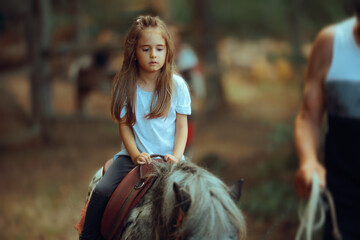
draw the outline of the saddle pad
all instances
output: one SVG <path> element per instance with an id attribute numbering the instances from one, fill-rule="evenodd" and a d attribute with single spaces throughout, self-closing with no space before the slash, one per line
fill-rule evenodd
<path id="1" fill-rule="evenodd" d="M 137 166 L 127 174 L 125 178 L 121 182 L 116 189 L 112 195 L 105 209 L 101 225 L 101 231 L 102 235 L 106 240 L 111 239 L 119 239 L 121 235 L 124 223 L 129 213 L 136 205 L 152 184 L 154 178 L 146 176 L 153 170 L 153 164 L 146 164 Z M 142 172 L 143 178 L 145 179 L 143 187 L 135 190 L 135 185 L 141 182 L 140 175 L 140 167 Z"/>

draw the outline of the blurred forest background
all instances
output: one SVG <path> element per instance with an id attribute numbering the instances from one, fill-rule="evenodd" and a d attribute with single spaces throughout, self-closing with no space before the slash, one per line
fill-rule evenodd
<path id="1" fill-rule="evenodd" d="M 293 239 L 298 222 L 296 214 L 297 200 L 293 187 L 293 177 L 297 164 L 292 137 L 293 120 L 299 105 L 303 84 L 304 68 L 316 33 L 325 25 L 339 21 L 351 15 L 350 1 L 323 0 L 221 0 L 131 0 L 13 0 L 0 2 L 0 230 L 0 239 L 77 239 L 77 233 L 73 227 L 79 219 L 87 191 L 88 184 L 94 172 L 118 151 L 121 143 L 116 124 L 111 120 L 109 108 L 112 76 L 120 69 L 122 58 L 122 48 L 124 36 L 133 19 L 140 14 L 158 15 L 178 30 L 184 43 L 191 47 L 198 56 L 198 71 L 203 77 L 206 95 L 193 93 L 193 140 L 187 152 L 193 161 L 204 166 L 228 183 L 244 177 L 243 195 L 239 205 L 246 216 L 249 239 Z"/>

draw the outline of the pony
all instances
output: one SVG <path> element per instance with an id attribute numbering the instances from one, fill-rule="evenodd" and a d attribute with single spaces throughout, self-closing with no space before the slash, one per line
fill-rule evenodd
<path id="1" fill-rule="evenodd" d="M 214 175 L 205 169 L 189 161 L 181 161 L 175 164 L 153 161 L 154 168 L 151 174 L 155 180 L 153 184 L 146 194 L 130 212 L 125 222 L 120 240 L 155 240 L 169 239 L 178 240 L 207 240 L 211 239 L 232 240 L 244 240 L 246 237 L 246 226 L 243 214 L 236 204 L 240 197 L 242 180 L 238 182 L 231 187 L 229 187 L 222 181 Z M 92 179 L 97 181 L 100 179 L 95 177 Z"/>

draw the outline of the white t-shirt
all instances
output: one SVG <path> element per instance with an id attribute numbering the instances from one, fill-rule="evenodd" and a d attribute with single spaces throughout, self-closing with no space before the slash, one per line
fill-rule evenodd
<path id="1" fill-rule="evenodd" d="M 159 154 L 163 155 L 168 154 L 173 154 L 173 150 L 175 139 L 175 127 L 176 113 L 190 115 L 191 113 L 191 100 L 189 90 L 187 85 L 183 78 L 177 75 L 173 75 L 174 86 L 173 90 L 171 106 L 167 118 L 162 118 L 148 119 L 144 117 L 150 112 L 150 106 L 153 92 L 147 92 L 143 90 L 138 86 L 136 92 L 136 103 L 135 108 L 136 118 L 136 122 L 133 127 L 133 132 L 138 150 L 141 152 L 146 152 L 150 154 Z M 120 152 L 115 155 L 114 159 L 120 155 L 129 155 L 123 144 Z M 124 117 L 127 109 L 123 108 L 121 113 L 121 117 Z"/>

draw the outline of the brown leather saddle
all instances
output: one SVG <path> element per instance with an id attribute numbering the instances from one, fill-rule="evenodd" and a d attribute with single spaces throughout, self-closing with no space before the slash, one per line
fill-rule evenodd
<path id="1" fill-rule="evenodd" d="M 134 208 L 150 187 L 155 179 L 151 176 L 149 176 L 153 169 L 153 164 L 146 164 L 144 165 L 139 165 L 129 172 L 126 176 L 121 182 L 116 189 L 112 195 L 106 207 L 102 220 L 101 227 L 101 231 L 102 235 L 106 240 L 111 239 L 120 239 L 124 225 L 130 211 Z M 163 155 L 150 155 L 154 160 L 163 161 Z M 105 165 L 104 170 L 108 169 L 107 168 L 105 163 Z"/>

